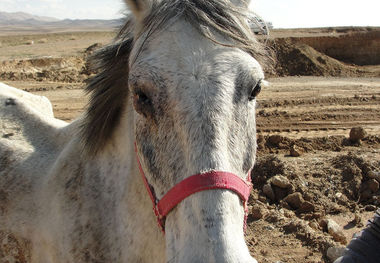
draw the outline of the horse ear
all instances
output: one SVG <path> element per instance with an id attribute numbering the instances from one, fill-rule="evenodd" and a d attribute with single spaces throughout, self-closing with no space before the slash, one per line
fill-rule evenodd
<path id="1" fill-rule="evenodd" d="M 252 1 L 253 0 L 231 0 L 232 3 L 242 8 L 244 8 L 244 9 L 249 7 Z"/>
<path id="2" fill-rule="evenodd" d="M 124 0 L 126 3 L 129 10 L 131 10 L 135 17 L 137 21 L 141 22 L 149 12 L 150 11 L 154 0 Z"/>

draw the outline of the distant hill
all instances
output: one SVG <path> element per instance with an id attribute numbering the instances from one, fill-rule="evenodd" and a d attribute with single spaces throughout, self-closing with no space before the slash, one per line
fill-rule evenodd
<path id="1" fill-rule="evenodd" d="M 75 30 L 73 31 L 82 30 L 106 30 L 113 29 L 118 27 L 122 24 L 123 20 L 122 19 L 106 20 L 85 19 L 83 20 L 70 19 L 60 20 L 55 18 L 42 16 L 37 16 L 30 14 L 22 12 L 9 13 L 0 11 L 0 31 L 4 32 L 8 32 L 17 31 L 21 29 L 25 32 L 29 31 L 33 31 L 37 30 L 42 32 L 47 31 L 60 31 Z"/>
<path id="2" fill-rule="evenodd" d="M 61 20 L 57 22 L 48 23 L 51 25 L 56 25 L 72 27 L 95 27 L 108 28 L 112 28 L 119 27 L 122 23 L 124 21 L 123 19 L 105 20 L 98 20 L 92 19 L 80 20 L 64 19 L 66 20 Z"/>
<path id="3" fill-rule="evenodd" d="M 42 16 L 37 16 L 22 12 L 17 12 L 13 13 L 3 12 L 0 11 L 0 23 L 13 23 L 29 21 L 48 22 L 55 22 L 60 20 L 55 18 Z"/>

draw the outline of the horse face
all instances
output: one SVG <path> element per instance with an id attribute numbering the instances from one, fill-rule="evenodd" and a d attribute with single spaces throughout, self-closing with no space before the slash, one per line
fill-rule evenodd
<path id="1" fill-rule="evenodd" d="M 188 22 L 184 19 L 178 18 L 163 29 L 148 37 L 144 33 L 137 39 L 131 53 L 129 69 L 129 87 L 135 111 L 135 133 L 138 153 L 144 172 L 158 199 L 162 198 L 173 186 L 192 175 L 214 170 L 231 172 L 245 179 L 253 166 L 256 152 L 255 99 L 259 92 L 263 81 L 263 72 L 257 61 L 241 49 L 219 45 L 206 38 Z M 171 211 L 166 220 L 166 242 L 168 262 L 256 262 L 251 257 L 245 244 L 243 231 L 244 209 L 238 195 L 230 191 L 218 189 L 200 192 L 189 196 Z"/>

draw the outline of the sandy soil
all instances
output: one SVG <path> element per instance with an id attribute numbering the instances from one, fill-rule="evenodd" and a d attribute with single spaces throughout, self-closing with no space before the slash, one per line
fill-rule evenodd
<path id="1" fill-rule="evenodd" d="M 85 48 L 95 43 L 107 44 L 111 41 L 115 34 L 113 31 L 106 31 L 104 32 L 78 32 L 56 33 L 41 34 L 19 35 L 0 35 L 0 61 L 5 60 L 21 58 L 23 59 L 37 57 L 54 57 L 61 56 L 65 57 L 81 54 Z"/>
<path id="2" fill-rule="evenodd" d="M 248 219 L 247 242 L 252 253 L 260 262 L 331 262 L 326 255 L 328 247 L 341 246 L 347 243 L 355 232 L 359 231 L 380 204 L 379 182 L 373 178 L 380 170 L 380 65 L 370 65 L 370 72 L 363 73 L 363 67 L 339 61 L 315 50 L 310 46 L 296 46 L 300 43 L 286 41 L 281 47 L 283 58 L 295 57 L 297 62 L 312 66 L 305 76 L 287 76 L 304 74 L 294 68 L 286 67 L 286 62 L 276 67 L 280 73 L 270 73 L 270 86 L 262 91 L 258 99 L 257 117 L 258 137 L 258 160 L 252 176 L 254 188 L 250 202 L 250 215 Z M 47 97 L 52 101 L 56 117 L 68 121 L 75 119 L 83 112 L 88 98 L 84 93 L 85 79 L 91 75 L 86 65 L 86 48 L 95 43 L 105 44 L 113 37 L 111 32 L 92 32 L 88 33 L 70 33 L 24 36 L 0 36 L 0 80 L 12 86 Z M 356 33 L 356 29 L 304 29 L 300 30 L 278 30 L 273 33 L 274 38 L 318 36 L 338 35 Z M 359 126 L 365 128 L 366 134 L 360 142 L 353 142 L 348 139 L 350 128 Z M 326 222 L 331 219 L 340 224 L 342 236 L 338 237 L 328 233 Z M 34 45 L 26 45 L 26 40 L 35 40 Z M 279 177 L 285 185 L 278 186 Z"/>
<path id="3" fill-rule="evenodd" d="M 259 99 L 258 114 L 258 132 L 264 134 L 279 134 L 288 137 L 313 137 L 330 135 L 348 135 L 350 128 L 357 126 L 363 126 L 369 134 L 380 134 L 380 113 L 379 109 L 380 97 L 380 78 L 343 78 L 321 77 L 285 77 L 269 79 L 271 86 L 263 91 L 262 95 Z"/>

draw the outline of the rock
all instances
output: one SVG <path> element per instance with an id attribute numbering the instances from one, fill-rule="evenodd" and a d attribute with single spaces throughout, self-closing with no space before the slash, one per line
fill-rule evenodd
<path id="1" fill-rule="evenodd" d="M 282 188 L 290 188 L 292 186 L 289 181 L 285 176 L 277 175 L 273 177 L 272 177 L 270 181 L 270 183 L 274 185 L 275 186 Z"/>
<path id="2" fill-rule="evenodd" d="M 293 145 L 290 149 L 290 156 L 295 157 L 300 157 L 302 154 L 302 149 L 299 147 L 295 145 Z"/>
<path id="3" fill-rule="evenodd" d="M 284 210 L 284 216 L 287 218 L 294 218 L 295 217 L 295 213 L 293 211 L 289 210 L 285 209 L 287 210 Z"/>
<path id="4" fill-rule="evenodd" d="M 270 199 L 273 201 L 275 200 L 275 194 L 270 184 L 266 184 L 262 187 L 264 188 L 262 189 L 264 194 Z"/>
<path id="5" fill-rule="evenodd" d="M 254 206 L 254 208 L 253 206 L 250 213 L 253 219 L 256 220 L 262 219 L 268 212 L 268 210 L 262 207 L 258 206 Z"/>
<path id="6" fill-rule="evenodd" d="M 267 197 L 260 195 L 259 194 L 258 200 L 262 202 L 266 202 L 267 201 Z"/>
<path id="7" fill-rule="evenodd" d="M 280 199 L 279 204 L 281 207 L 286 209 L 287 210 L 292 210 L 293 209 L 288 203 L 283 200 L 281 200 Z M 277 189 L 279 189 L 278 187 Z"/>
<path id="8" fill-rule="evenodd" d="M 316 222 L 311 222 L 310 221 L 309 226 L 315 230 L 319 230 L 319 224 Z"/>
<path id="9" fill-rule="evenodd" d="M 373 201 L 373 204 L 379 207 L 380 207 L 380 196 L 374 196 L 372 197 Z"/>
<path id="10" fill-rule="evenodd" d="M 267 230 L 273 231 L 274 229 L 275 231 L 275 227 L 271 226 L 272 225 L 268 225 L 263 227 Z"/>
<path id="11" fill-rule="evenodd" d="M 39 42 L 37 43 L 44 44 L 48 42 L 48 39 L 44 38 L 37 41 Z"/>
<path id="12" fill-rule="evenodd" d="M 362 219 L 360 215 L 361 214 L 355 213 L 354 219 L 351 221 L 355 226 L 359 227 L 363 227 L 364 225 L 362 221 Z"/>
<path id="13" fill-rule="evenodd" d="M 304 201 L 306 202 L 303 202 L 299 208 L 298 212 L 299 211 L 301 213 L 305 213 L 314 212 L 315 208 L 314 204 L 308 201 Z"/>
<path id="14" fill-rule="evenodd" d="M 260 134 L 260 135 L 257 136 L 257 143 L 259 144 L 264 142 L 265 141 L 264 136 Z"/>
<path id="15" fill-rule="evenodd" d="M 298 231 L 300 227 L 299 226 L 299 222 L 295 221 L 297 220 L 292 219 L 290 222 L 285 225 L 284 225 L 283 229 L 285 230 L 285 233 L 293 233 Z"/>
<path id="16" fill-rule="evenodd" d="M 378 191 L 379 189 L 379 182 L 377 180 L 373 179 L 369 180 L 366 183 L 369 190 L 370 190 L 374 193 Z"/>
<path id="17" fill-rule="evenodd" d="M 290 194 L 289 189 L 281 188 L 276 186 L 272 186 L 272 188 L 275 194 L 275 200 L 280 202 L 281 201 L 288 195 Z M 287 204 L 286 201 L 285 203 Z"/>
<path id="18" fill-rule="evenodd" d="M 374 195 L 379 189 L 379 183 L 377 180 L 373 179 L 369 179 L 369 180 L 362 183 L 360 193 L 360 199 L 362 200 L 366 200 L 371 199 Z"/>
<path id="19" fill-rule="evenodd" d="M 268 142 L 273 145 L 277 145 L 283 141 L 283 137 L 279 135 L 272 135 L 268 137 L 267 142 Z"/>
<path id="20" fill-rule="evenodd" d="M 380 182 L 380 172 L 369 171 L 368 173 L 368 177 L 372 179 L 374 179 L 379 182 Z"/>
<path id="21" fill-rule="evenodd" d="M 345 250 L 345 247 L 341 246 L 336 246 L 334 247 L 329 247 L 326 254 L 328 258 L 331 262 L 333 262 L 337 259 L 342 256 Z"/>
<path id="22" fill-rule="evenodd" d="M 312 216 L 313 216 L 313 218 L 317 219 L 321 219 L 325 214 L 325 213 L 321 211 L 316 211 L 318 212 L 314 212 Z M 318 210 L 317 206 L 315 209 Z"/>
<path id="23" fill-rule="evenodd" d="M 365 190 L 361 192 L 360 199 L 361 200 L 365 201 L 366 200 L 370 199 L 372 196 L 373 195 L 371 190 L 369 189 L 365 189 Z"/>
<path id="24" fill-rule="evenodd" d="M 377 209 L 377 207 L 373 205 L 366 205 L 364 209 L 366 210 L 364 211 L 376 211 Z"/>
<path id="25" fill-rule="evenodd" d="M 318 221 L 320 227 L 324 230 L 323 231 L 327 232 L 327 223 L 328 223 L 326 218 L 321 219 L 319 222 Z"/>
<path id="26" fill-rule="evenodd" d="M 291 207 L 295 209 L 299 209 L 301 206 L 301 204 L 305 202 L 303 198 L 301 193 L 297 192 L 291 194 L 286 197 L 285 197 L 284 201 L 286 201 Z"/>
<path id="27" fill-rule="evenodd" d="M 327 230 L 328 232 L 333 238 L 336 242 L 339 242 L 344 245 L 347 244 L 347 240 L 341 228 L 335 221 L 331 219 L 327 219 Z"/>
<path id="28" fill-rule="evenodd" d="M 367 136 L 367 134 L 363 127 L 355 127 L 350 130 L 350 132 L 349 137 L 350 141 L 354 142 L 358 142 Z"/>
<path id="29" fill-rule="evenodd" d="M 306 201 L 311 201 L 309 202 L 313 201 L 313 195 L 311 193 L 307 192 L 306 191 L 303 195 L 303 196 Z"/>

